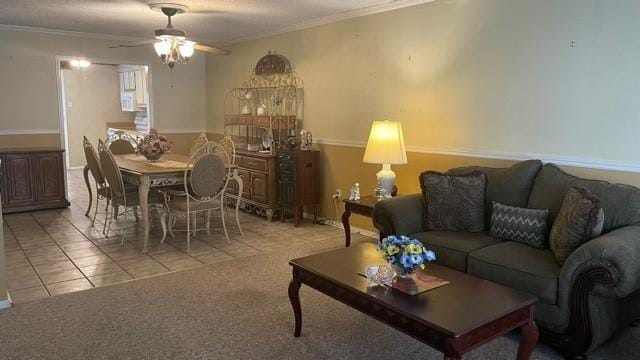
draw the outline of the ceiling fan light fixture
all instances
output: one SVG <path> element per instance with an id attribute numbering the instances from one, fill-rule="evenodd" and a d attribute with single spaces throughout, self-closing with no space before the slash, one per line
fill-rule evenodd
<path id="1" fill-rule="evenodd" d="M 154 44 L 154 48 L 158 56 L 166 56 L 170 53 L 171 49 L 171 43 L 166 40 L 162 40 L 155 43 Z"/>
<path id="2" fill-rule="evenodd" d="M 193 55 L 195 48 L 195 44 L 197 43 L 190 41 L 183 41 L 178 48 L 180 55 L 186 59 L 188 59 Z"/>
<path id="3" fill-rule="evenodd" d="M 87 60 L 83 59 L 72 59 L 69 63 L 73 68 L 80 69 L 88 68 L 91 64 L 91 62 Z"/>

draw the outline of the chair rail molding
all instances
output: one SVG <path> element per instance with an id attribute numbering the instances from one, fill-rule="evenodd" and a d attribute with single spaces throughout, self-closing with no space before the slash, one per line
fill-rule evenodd
<path id="1" fill-rule="evenodd" d="M 455 156 L 518 161 L 530 159 L 539 159 L 546 163 L 553 163 L 566 166 L 624 172 L 640 173 L 640 162 L 635 162 L 601 159 L 594 159 L 561 155 L 520 152 L 506 152 L 482 150 L 448 148 L 434 148 L 418 146 L 407 146 L 406 150 L 410 152 Z M 316 143 L 328 145 L 362 148 L 366 148 L 366 142 L 362 141 L 327 139 L 313 139 Z"/>
<path id="2" fill-rule="evenodd" d="M 23 130 L 13 129 L 9 129 L 7 130 L 0 130 L 0 135 L 29 135 L 50 134 L 59 134 L 61 130 L 53 129 L 45 129 Z"/>

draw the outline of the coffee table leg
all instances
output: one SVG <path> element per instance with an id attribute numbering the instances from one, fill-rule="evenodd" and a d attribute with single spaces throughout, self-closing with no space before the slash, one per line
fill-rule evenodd
<path id="1" fill-rule="evenodd" d="M 451 339 L 447 339 L 445 343 L 444 356 L 444 360 L 457 360 L 462 359 L 462 356 L 456 346 L 455 342 L 456 341 Z"/>
<path id="2" fill-rule="evenodd" d="M 301 306 L 299 294 L 299 290 L 301 286 L 301 282 L 297 279 L 297 275 L 294 269 L 293 277 L 290 283 L 288 288 L 288 292 L 289 298 L 293 308 L 295 321 L 294 334 L 295 337 L 299 337 L 301 333 L 302 317 L 301 310 Z"/>
<path id="3" fill-rule="evenodd" d="M 536 344 L 538 340 L 539 332 L 535 323 L 532 319 L 530 322 L 524 325 L 521 329 L 521 338 L 518 350 L 517 357 L 518 360 L 527 360 L 529 359 Z"/>
<path id="4" fill-rule="evenodd" d="M 349 220 L 351 213 L 350 209 L 348 208 L 349 204 L 345 204 L 345 210 L 342 216 L 342 221 L 345 233 L 345 247 L 349 247 L 351 239 L 350 226 Z"/>

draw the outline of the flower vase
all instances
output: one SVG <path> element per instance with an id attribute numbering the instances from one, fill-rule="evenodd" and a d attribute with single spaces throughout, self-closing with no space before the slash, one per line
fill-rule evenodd
<path id="1" fill-rule="evenodd" d="M 145 153 L 144 156 L 147 160 L 147 161 L 151 163 L 156 162 L 161 158 L 162 154 L 160 153 L 153 153 L 149 154 Z"/>
<path id="2" fill-rule="evenodd" d="M 408 270 L 398 265 L 392 265 L 392 267 L 395 273 L 396 273 L 396 277 L 403 279 L 411 279 L 415 270 L 415 269 Z"/>

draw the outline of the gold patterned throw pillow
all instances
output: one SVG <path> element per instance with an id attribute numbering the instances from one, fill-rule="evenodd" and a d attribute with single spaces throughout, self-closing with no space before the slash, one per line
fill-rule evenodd
<path id="1" fill-rule="evenodd" d="M 459 231 L 479 232 L 484 230 L 484 207 L 486 175 L 477 171 L 462 175 L 448 175 L 428 170 L 420 175 L 420 182 L 426 206 L 426 228 L 432 230 Z"/>
<path id="2" fill-rule="evenodd" d="M 571 187 L 567 192 L 558 215 L 555 220 L 550 233 L 550 247 L 554 254 L 558 262 L 562 265 L 571 254 L 574 251 L 584 243 L 592 238 L 602 216 L 600 200 L 589 192 L 587 189 L 580 187 Z"/>

